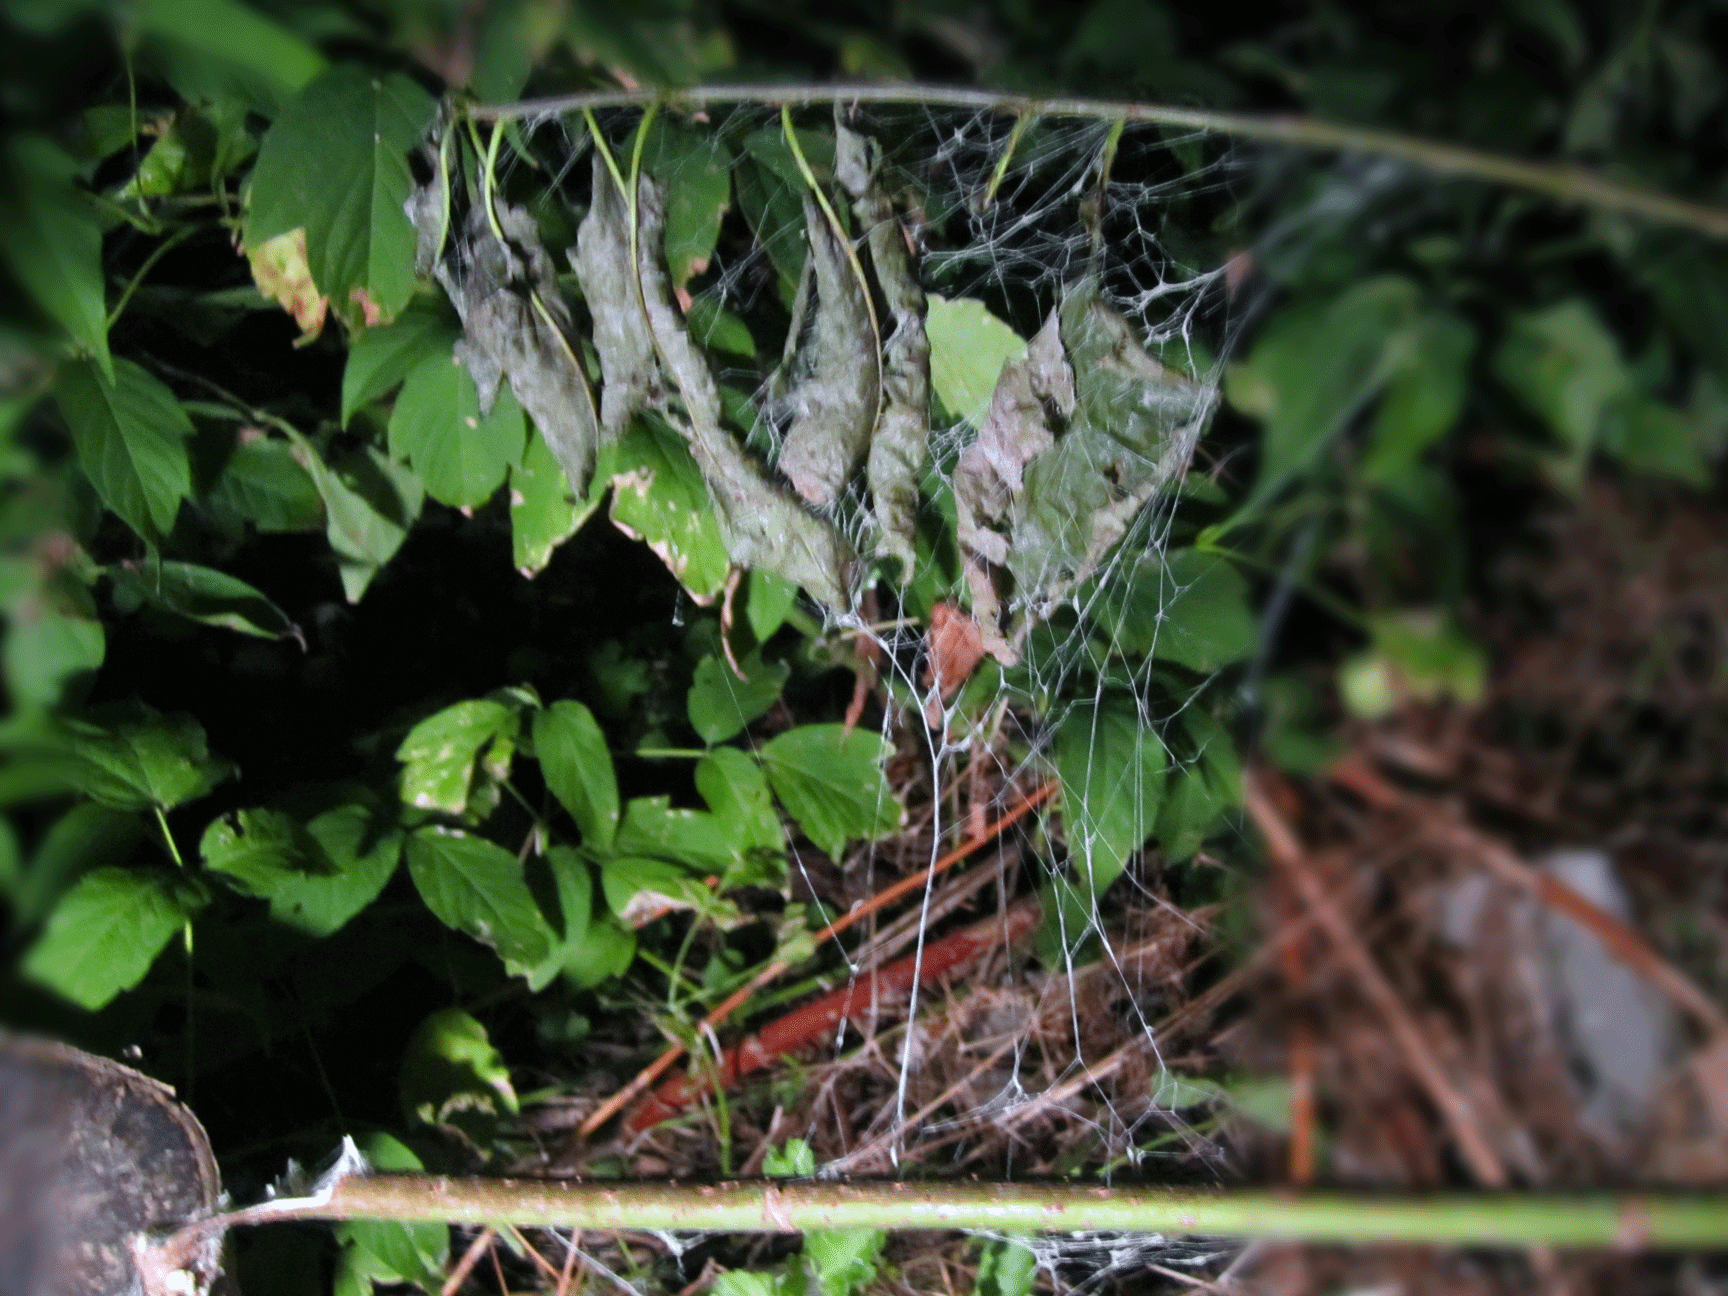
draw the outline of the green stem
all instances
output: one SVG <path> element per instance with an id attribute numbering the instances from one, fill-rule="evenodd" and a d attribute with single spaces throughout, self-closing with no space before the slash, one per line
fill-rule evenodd
<path id="1" fill-rule="evenodd" d="M 196 231 L 197 226 L 187 226 L 166 238 L 153 250 L 127 284 L 106 321 L 105 330 L 112 330 L 139 286 L 164 255 Z"/>
<path id="2" fill-rule="evenodd" d="M 657 99 L 687 110 L 718 103 L 803 104 L 833 101 L 850 104 L 911 104 L 1008 113 L 1151 122 L 1306 147 L 1347 150 L 1400 158 L 1435 174 L 1484 180 L 1610 210 L 1625 211 L 1656 222 L 1689 228 L 1716 238 L 1728 238 L 1728 209 L 1614 181 L 1596 172 L 1565 163 L 1533 162 L 1395 132 L 1295 116 L 1231 113 L 1076 97 L 1043 98 L 953 87 L 832 83 L 776 86 L 718 85 L 671 92 L 657 90 L 605 91 L 472 107 L 466 111 L 475 119 L 500 121 L 556 115 L 604 107 L 643 106 Z"/>
<path id="3" fill-rule="evenodd" d="M 625 754 L 644 759 L 702 759 L 710 753 L 701 749 L 659 748 L 640 748 Z"/>
<path id="4" fill-rule="evenodd" d="M 1728 1243 L 1728 1194 L 1461 1194 L 1412 1197 L 1365 1193 L 1103 1187 L 1074 1184 L 991 1184 L 905 1181 L 868 1183 L 738 1182 L 701 1185 L 504 1180 L 403 1175 L 356 1177 L 339 1182 L 325 1202 L 260 1206 L 212 1221 L 205 1228 L 283 1219 L 358 1219 L 475 1224 L 508 1221 L 522 1227 L 740 1232 L 789 1232 L 833 1228 L 1041 1231 L 1111 1230 L 1356 1244 L 1400 1242 L 1445 1245 L 1619 1249 L 1716 1247 Z"/>
<path id="5" fill-rule="evenodd" d="M 183 871 L 186 867 L 184 860 L 171 833 L 163 808 L 159 805 L 154 805 L 153 809 L 155 817 L 168 852 L 175 865 Z"/>

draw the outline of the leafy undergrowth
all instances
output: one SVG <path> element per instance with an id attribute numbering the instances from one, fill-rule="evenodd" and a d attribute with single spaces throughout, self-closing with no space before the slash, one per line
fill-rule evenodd
<path id="1" fill-rule="evenodd" d="M 1717 485 L 1728 432 L 1728 266 L 1722 250 L 1723 15 L 1706 3 L 1599 16 L 1556 2 L 1436 23 L 1329 8 L 1224 20 L 1143 0 L 837 19 L 790 5 L 624 11 L 530 0 L 452 8 L 152 0 L 115 25 L 78 3 L 14 6 L 4 18 L 8 129 L 0 144 L 0 471 L 4 1020 L 133 1062 L 177 1085 L 209 1128 L 236 1201 L 354 1136 L 377 1168 L 627 1178 L 813 1174 L 1431 1189 L 1723 1182 L 1727 1175 L 1722 818 L 1728 585 Z M 657 1291 L 752 1296 L 1182 1287 L 1667 1290 L 1715 1262 L 1351 1253 L 1115 1236 L 591 1237 L 355 1222 L 244 1234 L 234 1253 L 247 1292 Z M 635 92 L 767 74 L 1155 94 L 1205 106 L 1306 114 L 1274 145 L 1263 121 L 965 101 L 928 87 L 770 102 L 748 86 L 702 101 Z M 1437 140 L 1557 161 L 1525 177 Z M 1413 132 L 1338 150 L 1340 121 Z"/>

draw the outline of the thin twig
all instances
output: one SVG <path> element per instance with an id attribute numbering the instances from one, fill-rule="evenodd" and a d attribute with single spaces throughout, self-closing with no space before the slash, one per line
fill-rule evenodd
<path id="1" fill-rule="evenodd" d="M 495 1229 L 488 1224 L 478 1233 L 462 1256 L 442 1287 L 440 1296 L 455 1296 L 481 1257 L 491 1245 L 495 1235 Z"/>
<path id="2" fill-rule="evenodd" d="M 1486 1187 L 1499 1188 L 1509 1183 L 1506 1172 L 1468 1105 L 1449 1080 L 1397 994 L 1340 911 L 1325 892 L 1292 828 L 1273 805 L 1259 776 L 1251 773 L 1244 775 L 1244 805 L 1264 839 L 1269 855 L 1289 876 L 1305 906 L 1314 914 L 1382 1017 L 1411 1070 L 1441 1114 L 1477 1180 Z"/>
<path id="3" fill-rule="evenodd" d="M 836 936 L 865 917 L 961 861 L 991 841 L 1054 794 L 1058 785 L 1053 780 L 1027 794 L 1018 804 L 977 837 L 972 838 L 936 861 L 931 867 L 901 880 L 827 925 L 816 934 L 813 944 L 817 947 Z M 580 1125 L 575 1141 L 586 1139 L 663 1075 L 685 1051 L 683 1043 L 675 1041 L 625 1086 L 606 1100 Z M 697 1030 L 711 1029 L 723 1022 L 758 990 L 782 974 L 791 965 L 777 958 L 708 1013 Z"/>
<path id="4" fill-rule="evenodd" d="M 751 103 L 774 106 L 818 103 L 889 104 L 958 108 L 1024 116 L 1035 114 L 1114 121 L 1141 121 L 1305 147 L 1339 149 L 1399 158 L 1436 174 L 1481 180 L 1541 193 L 1560 200 L 1631 213 L 1655 222 L 1688 228 L 1714 238 L 1728 238 L 1728 210 L 1613 180 L 1571 164 L 1533 162 L 1390 131 L 1294 116 L 1232 113 L 1079 97 L 1039 97 L 943 86 L 821 83 L 776 85 L 717 85 L 673 91 L 649 90 L 600 91 L 465 108 L 472 119 L 495 121 L 558 116 L 605 107 L 647 107 L 657 102 L 685 110 L 718 103 Z"/>

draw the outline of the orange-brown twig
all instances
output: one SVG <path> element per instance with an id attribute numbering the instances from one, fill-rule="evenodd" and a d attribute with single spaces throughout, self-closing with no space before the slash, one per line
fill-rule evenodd
<path id="1" fill-rule="evenodd" d="M 724 1086 L 751 1072 L 767 1067 L 780 1057 L 833 1032 L 840 1022 L 861 1013 L 879 996 L 907 991 L 916 982 L 934 981 L 1006 939 L 1010 943 L 1029 934 L 1038 924 L 1040 912 L 1036 901 L 1016 905 L 1005 914 L 985 919 L 926 946 L 920 955 L 910 955 L 890 963 L 775 1020 L 759 1032 L 723 1052 L 712 1075 L 693 1072 L 671 1078 L 658 1087 L 627 1119 L 626 1128 L 636 1134 L 684 1109 L 715 1082 Z"/>
<path id="2" fill-rule="evenodd" d="M 1305 906 L 1312 912 L 1383 1018 L 1413 1074 L 1441 1114 L 1476 1179 L 1484 1186 L 1502 1189 L 1508 1182 L 1507 1174 L 1462 1095 L 1457 1092 L 1389 982 L 1319 882 L 1294 831 L 1273 804 L 1260 778 L 1252 772 L 1244 775 L 1244 805 L 1262 835 L 1275 864 L 1287 872 Z"/>
<path id="3" fill-rule="evenodd" d="M 1010 810 L 986 829 L 938 859 L 931 867 L 902 879 L 826 925 L 815 936 L 814 945 L 821 945 L 894 900 L 924 884 L 990 842 L 1054 794 L 1058 786 L 1053 780 L 1028 793 Z M 602 1103 L 581 1125 L 576 1136 L 583 1140 L 650 1087 L 684 1054 L 684 1044 L 674 1041 L 629 1083 Z M 699 1025 L 698 1033 L 717 1027 L 758 990 L 785 972 L 790 964 L 778 958 L 709 1012 Z"/>
<path id="4" fill-rule="evenodd" d="M 442 1286 L 440 1296 L 453 1296 L 461 1287 L 481 1257 L 491 1246 L 496 1233 L 492 1226 L 484 1226 L 476 1236 Z"/>

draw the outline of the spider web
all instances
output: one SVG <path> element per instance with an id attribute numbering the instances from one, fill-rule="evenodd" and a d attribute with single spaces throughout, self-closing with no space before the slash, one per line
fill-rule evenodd
<path id="1" fill-rule="evenodd" d="M 775 1118 L 767 1136 L 808 1138 L 821 1152 L 820 1176 L 883 1170 L 935 1174 L 994 1126 L 995 1175 L 1052 1168 L 1025 1129 L 1054 1121 L 1060 1140 L 1090 1148 L 1069 1170 L 1206 1180 L 1227 1172 L 1227 1151 L 1185 1118 L 1200 1091 L 1167 1072 L 1159 1024 L 1180 993 L 1172 974 L 1199 928 L 1169 900 L 1155 828 L 1175 785 L 1214 774 L 1229 740 L 1209 715 L 1212 672 L 1190 654 L 1161 652 L 1166 614 L 1196 589 L 1195 566 L 1162 561 L 1196 529 L 1184 512 L 1210 488 L 1193 464 L 1240 312 L 1231 307 L 1231 264 L 1216 231 L 1236 206 L 1240 159 L 1209 138 L 1143 124 L 845 105 L 799 112 L 799 136 L 832 137 L 835 121 L 875 144 L 880 187 L 890 199 L 920 287 L 948 302 L 972 299 L 1025 340 L 1085 281 L 1149 354 L 1198 395 L 1162 418 L 1160 437 L 1182 463 L 1078 579 L 1019 579 L 1002 612 L 1015 628 L 1010 664 L 983 658 L 964 687 L 947 689 L 927 626 L 932 600 L 965 609 L 972 601 L 952 562 L 956 465 L 980 437 L 980 412 L 936 410 L 920 489 L 920 529 L 938 538 L 919 560 L 948 568 L 946 584 L 878 557 L 868 492 L 857 472 L 832 501 L 813 509 L 869 564 L 853 606 L 819 608 L 827 639 L 874 665 L 887 696 L 880 733 L 918 768 L 911 791 L 923 820 L 900 841 L 858 847 L 844 864 L 868 893 L 935 858 L 1058 772 L 1067 785 L 1096 758 L 1102 782 L 1088 793 L 1144 842 L 1112 888 L 1088 889 L 1101 836 L 1075 831 L 1071 810 L 1021 822 L 997 847 L 996 909 L 1030 892 L 1043 896 L 1042 976 L 1018 958 L 995 955 L 968 995 L 916 982 L 907 1002 L 835 1030 L 827 1073 L 865 1066 L 882 1106 L 863 1134 L 876 1162 L 834 1140 L 843 1121 L 812 1107 L 799 1124 Z M 770 469 L 785 449 L 789 419 L 777 412 L 774 384 L 798 378 L 797 353 L 813 330 L 806 293 L 785 272 L 786 248 L 803 239 L 803 220 L 744 210 L 739 188 L 715 246 L 679 300 L 687 319 L 714 307 L 753 324 L 775 320 L 788 340 L 777 379 L 770 346 L 755 365 L 708 350 L 716 380 L 748 394 L 754 422 L 738 434 Z M 1192 1271 L 1225 1257 L 1218 1248 L 1158 1237 L 1072 1236 L 1023 1240 L 1057 1290 L 1092 1290 L 1159 1261 Z M 519 123 L 497 169 L 501 188 L 539 186 L 545 200 L 584 210 L 594 131 L 581 115 L 552 114 Z M 775 112 L 742 105 L 690 121 L 727 165 L 766 172 L 759 141 L 780 128 Z M 920 960 L 954 907 L 946 879 L 931 878 L 917 894 L 911 957 Z M 640 113 L 608 109 L 592 122 L 623 166 Z M 867 984 L 866 939 L 846 960 L 854 984 Z M 1125 605 L 1148 609 L 1153 630 L 1126 626 Z M 817 895 L 806 858 L 788 845 L 793 867 Z M 1109 470 L 1080 458 L 1066 470 L 1085 477 Z M 1132 708 L 1131 750 L 1120 747 L 1124 708 Z M 817 162 L 833 204 L 847 199 Z M 879 337 L 892 332 L 878 295 Z M 1100 1003 L 1114 1028 L 1099 1029 Z"/>

